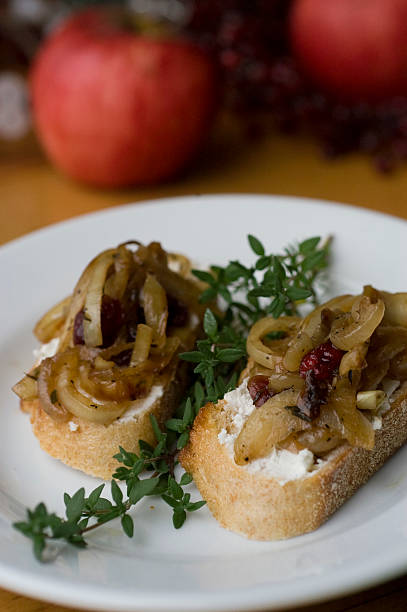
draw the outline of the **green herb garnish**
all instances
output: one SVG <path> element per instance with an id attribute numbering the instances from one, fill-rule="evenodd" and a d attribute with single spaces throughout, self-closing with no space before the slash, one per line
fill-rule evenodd
<path id="1" fill-rule="evenodd" d="M 320 237 L 313 237 L 302 242 L 296 247 L 287 247 L 282 255 L 266 254 L 265 249 L 261 242 L 253 236 L 248 235 L 249 245 L 257 258 L 253 266 L 247 267 L 237 261 L 230 261 L 226 267 L 212 266 L 210 272 L 194 270 L 195 276 L 209 285 L 200 298 L 202 302 L 206 303 L 220 296 L 227 304 L 227 313 L 232 312 L 232 319 L 238 317 L 245 332 L 260 318 L 271 315 L 277 318 L 283 314 L 292 315 L 297 313 L 297 303 L 310 299 L 312 303 L 316 304 L 315 280 L 320 271 L 328 266 L 329 240 L 322 244 Z M 243 294 L 244 299 L 239 298 Z"/>
<path id="2" fill-rule="evenodd" d="M 101 496 L 105 484 L 99 485 L 86 497 L 84 488 L 80 488 L 73 496 L 64 493 L 65 517 L 61 517 L 53 513 L 49 513 L 44 503 L 38 504 L 34 510 L 27 510 L 27 516 L 25 521 L 14 523 L 15 528 L 32 540 L 34 556 L 42 562 L 46 543 L 51 540 L 63 540 L 77 547 L 85 547 L 87 543 L 85 538 L 87 533 L 114 519 L 120 518 L 122 528 L 127 537 L 132 537 L 134 532 L 134 521 L 129 512 L 142 498 L 152 495 L 159 495 L 173 509 L 173 523 L 175 528 L 180 528 L 184 522 L 188 512 L 196 511 L 206 503 L 202 500 L 191 502 L 191 495 L 182 489 L 192 481 L 192 477 L 185 472 L 177 483 L 174 470 L 177 447 L 171 432 L 161 432 L 153 415 L 150 416 L 157 441 L 155 448 L 140 440 L 140 454 L 130 453 L 120 447 L 119 452 L 115 457 L 122 465 L 118 467 L 113 477 L 126 484 L 126 498 L 115 480 L 111 480 L 111 495 L 113 502 Z M 195 415 L 190 411 L 183 421 L 185 427 L 190 427 Z M 141 473 L 153 469 L 153 474 L 146 478 L 140 478 Z"/>

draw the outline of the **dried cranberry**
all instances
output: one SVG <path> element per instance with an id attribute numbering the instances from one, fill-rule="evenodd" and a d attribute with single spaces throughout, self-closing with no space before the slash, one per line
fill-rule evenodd
<path id="1" fill-rule="evenodd" d="M 188 311 L 187 307 L 176 299 L 170 296 L 167 297 L 168 303 L 168 325 L 175 327 L 183 327 L 187 324 L 188 320 Z"/>
<path id="2" fill-rule="evenodd" d="M 269 380 L 267 376 L 263 375 L 255 375 L 249 379 L 248 384 L 248 390 L 254 404 L 257 408 L 260 407 L 269 399 L 274 395 L 273 391 L 268 388 Z"/>
<path id="3" fill-rule="evenodd" d="M 345 351 L 335 348 L 330 341 L 329 341 L 322 344 L 305 355 L 300 364 L 300 375 L 305 378 L 307 372 L 312 370 L 316 380 L 327 380 L 333 377 L 338 368 Z"/>
<path id="4" fill-rule="evenodd" d="M 74 321 L 73 332 L 73 341 L 74 345 L 84 345 L 84 331 L 83 327 L 84 313 L 83 309 L 76 314 Z"/>
<path id="5" fill-rule="evenodd" d="M 122 308 L 119 300 L 112 298 L 105 294 L 102 299 L 101 314 L 101 324 L 103 340 L 103 346 L 106 347 L 112 345 L 122 324 L 123 320 Z M 83 324 L 84 318 L 84 308 L 75 315 L 73 330 L 73 341 L 74 345 L 85 345 Z"/>
<path id="6" fill-rule="evenodd" d="M 102 300 L 101 311 L 101 324 L 103 340 L 103 346 L 111 346 L 116 338 L 123 321 L 123 317 L 122 308 L 119 300 L 112 298 L 108 295 L 104 295 Z"/>
<path id="7" fill-rule="evenodd" d="M 144 312 L 139 299 L 139 287 L 133 287 L 129 292 L 125 301 L 123 321 L 126 331 L 127 341 L 131 342 L 135 340 L 137 333 L 137 328 L 139 323 L 145 323 Z"/>
<path id="8" fill-rule="evenodd" d="M 321 405 L 326 403 L 328 391 L 328 386 L 326 381 L 317 378 L 314 370 L 310 369 L 305 374 L 305 388 L 301 393 L 297 402 L 298 416 L 310 422 L 319 416 Z"/>
<path id="9" fill-rule="evenodd" d="M 130 362 L 132 351 L 131 349 L 125 349 L 119 353 L 110 357 L 110 360 L 114 362 L 117 366 L 127 366 L 131 363 Z"/>

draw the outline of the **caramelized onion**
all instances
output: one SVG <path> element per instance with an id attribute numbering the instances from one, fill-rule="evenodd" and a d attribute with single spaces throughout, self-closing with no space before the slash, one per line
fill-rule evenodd
<path id="1" fill-rule="evenodd" d="M 407 293 L 389 293 L 382 290 L 381 294 L 385 304 L 385 312 L 383 322 L 387 324 L 407 327 Z"/>
<path id="2" fill-rule="evenodd" d="M 254 410 L 246 421 L 234 444 L 235 461 L 239 465 L 243 465 L 248 462 L 261 457 L 267 456 L 277 443 L 287 438 L 291 433 L 309 428 L 308 423 L 292 414 L 286 407 L 295 405 L 298 398 L 298 391 L 292 390 L 287 390 L 275 395 L 260 407 Z"/>
<path id="3" fill-rule="evenodd" d="M 70 413 L 78 417 L 83 418 L 91 422 L 107 424 L 120 416 L 129 408 L 131 402 L 102 401 L 93 397 L 85 395 L 85 393 L 78 390 L 70 374 L 69 369 L 64 367 L 57 379 L 56 388 L 59 399 Z"/>
<path id="4" fill-rule="evenodd" d="M 300 321 L 299 317 L 289 316 L 276 319 L 272 317 L 263 318 L 256 322 L 251 329 L 247 341 L 247 353 L 257 363 L 269 369 L 274 368 L 283 361 L 284 352 L 281 350 L 276 350 L 265 344 L 263 340 L 265 336 L 271 332 L 280 331 L 286 332 L 290 337 L 296 332 Z"/>
<path id="5" fill-rule="evenodd" d="M 203 314 L 204 307 L 198 304 L 200 289 L 195 282 L 182 277 L 189 274 L 190 263 L 184 256 L 174 256 L 182 269 L 181 275 L 168 270 L 167 255 L 157 242 L 145 247 L 137 243 L 138 249 L 134 254 L 125 244 L 102 252 L 90 262 L 83 272 L 71 296 L 51 309 L 38 323 L 35 330 L 40 340 L 45 342 L 57 336 L 59 341 L 58 353 L 51 359 L 44 359 L 39 369 L 38 383 L 26 376 L 14 389 L 23 399 L 31 399 L 38 394 L 43 410 L 56 420 L 67 421 L 72 414 L 93 422 L 107 424 L 122 414 L 136 401 L 149 393 L 155 376 L 171 365 L 182 341 L 189 350 L 194 335 L 193 330 L 198 332 L 199 316 L 189 316 L 189 312 Z M 186 316 L 170 337 L 166 337 L 168 306 L 166 290 L 170 298 L 183 304 Z M 143 316 L 146 323 L 137 323 Z M 133 335 L 132 330 L 137 324 L 137 332 Z M 109 348 L 102 348 L 104 342 Z M 75 333 L 80 341 L 75 341 Z M 135 342 L 128 342 L 133 337 Z"/>
<path id="6" fill-rule="evenodd" d="M 369 364 L 369 356 L 368 354 L 367 367 L 363 372 L 362 385 L 363 390 L 375 390 L 381 382 L 385 376 L 387 376 L 390 366 L 390 362 L 389 360 L 374 364 Z"/>
<path id="7" fill-rule="evenodd" d="M 346 294 L 344 295 L 335 297 L 316 308 L 306 316 L 301 325 L 301 331 L 305 332 L 312 340 L 315 346 L 323 342 L 327 339 L 325 336 L 321 338 L 322 312 L 327 309 L 331 310 L 335 309 L 339 309 L 343 312 L 348 312 L 351 308 L 355 300 L 355 296 Z"/>
<path id="8" fill-rule="evenodd" d="M 100 371 L 105 370 L 110 368 L 114 365 L 114 361 L 109 361 L 105 360 L 99 353 L 95 359 L 93 363 L 93 368 L 94 366 L 95 371 Z"/>
<path id="9" fill-rule="evenodd" d="M 124 245 L 120 245 L 114 255 L 114 271 L 107 279 L 104 288 L 104 294 L 105 294 L 114 299 L 121 300 L 125 292 L 128 283 L 129 277 L 133 262 L 133 255 Z"/>
<path id="10" fill-rule="evenodd" d="M 196 313 L 201 317 L 206 307 L 200 304 L 199 299 L 202 290 L 199 284 L 181 276 L 168 268 L 167 259 L 166 254 L 158 243 L 152 243 L 146 247 L 140 246 L 135 255 L 135 261 L 145 268 L 149 272 L 155 276 L 158 281 L 169 295 L 187 306 L 189 310 Z"/>
<path id="11" fill-rule="evenodd" d="M 321 406 L 321 410 L 320 414 L 313 423 L 313 426 L 319 428 L 323 428 L 335 435 L 343 438 L 343 426 L 339 417 L 337 413 L 332 405 L 325 405 Z"/>
<path id="12" fill-rule="evenodd" d="M 332 407 L 338 415 L 342 425 L 343 436 L 348 440 L 351 445 L 364 448 L 370 450 L 374 448 L 374 432 L 371 422 L 357 409 L 356 400 L 356 385 L 350 383 L 347 377 L 338 379 L 336 386 L 331 392 L 328 400 L 327 407 Z"/>
<path id="13" fill-rule="evenodd" d="M 102 255 L 107 252 L 113 253 L 116 250 L 109 250 L 99 255 L 90 262 L 81 275 L 74 289 L 69 306 L 68 312 L 60 337 L 60 341 L 58 350 L 61 352 L 73 345 L 73 332 L 74 322 L 77 315 L 82 309 L 84 305 L 90 280 L 93 273 L 94 268 Z"/>
<path id="14" fill-rule="evenodd" d="M 350 313 L 342 314 L 333 322 L 331 329 L 330 338 L 335 347 L 344 350 L 351 350 L 357 345 L 367 341 L 380 323 L 383 317 L 385 308 L 382 299 L 374 303 L 366 296 L 359 296 L 354 302 Z"/>
<path id="15" fill-rule="evenodd" d="M 142 292 L 142 302 L 146 323 L 153 331 L 154 342 L 161 347 L 165 342 L 165 338 L 168 315 L 168 306 L 166 293 L 161 285 L 152 273 L 147 275 Z"/>
<path id="16" fill-rule="evenodd" d="M 57 421 L 66 422 L 69 418 L 69 411 L 63 404 L 58 396 L 56 385 L 56 374 L 55 370 L 61 365 L 61 356 L 59 354 L 53 357 L 45 359 L 41 362 L 39 375 L 38 378 L 38 395 L 41 407 L 50 417 Z"/>
<path id="17" fill-rule="evenodd" d="M 166 338 L 165 345 L 161 348 L 157 347 L 153 347 L 150 351 L 150 356 L 149 360 L 151 363 L 155 371 L 160 371 L 166 367 L 170 362 L 173 358 L 176 352 L 180 345 L 180 340 L 177 336 Z"/>
<path id="18" fill-rule="evenodd" d="M 270 389 L 276 392 L 279 392 L 291 388 L 295 389 L 299 391 L 304 387 L 304 379 L 298 373 L 286 372 L 276 373 L 272 373 L 268 372 L 267 375 L 269 379 L 269 383 L 268 384 Z"/>
<path id="19" fill-rule="evenodd" d="M 71 300 L 71 296 L 69 296 L 58 303 L 49 310 L 37 323 L 34 328 L 34 334 L 39 341 L 43 343 L 49 343 L 53 338 L 57 337 L 66 318 Z"/>
<path id="20" fill-rule="evenodd" d="M 94 370 L 89 362 L 84 362 L 80 364 L 75 363 L 71 371 L 72 376 L 77 388 L 95 399 L 95 401 L 113 400 L 117 403 L 127 401 L 130 396 L 130 387 L 131 381 L 122 376 L 119 369 L 113 364 L 108 369 L 102 370 Z"/>
<path id="21" fill-rule="evenodd" d="M 407 348 L 402 352 L 397 354 L 390 362 L 390 366 L 388 372 L 388 376 L 394 379 L 399 381 L 403 381 L 407 380 Z"/>
<path id="22" fill-rule="evenodd" d="M 340 436 L 332 431 L 324 427 L 315 427 L 311 430 L 300 432 L 297 437 L 298 442 L 316 455 L 319 456 L 337 447 L 341 440 Z"/>
<path id="23" fill-rule="evenodd" d="M 152 328 L 147 325 L 139 324 L 137 327 L 137 332 L 133 350 L 130 361 L 130 366 L 134 366 L 139 364 L 148 359 L 149 354 L 152 341 L 153 337 L 153 332 Z"/>
<path id="24" fill-rule="evenodd" d="M 342 358 L 339 368 L 339 373 L 342 377 L 346 375 L 351 371 L 358 370 L 363 368 L 367 365 L 365 359 L 369 346 L 369 342 L 367 341 L 362 343 L 357 344 L 354 348 L 347 352 L 345 354 Z"/>
<path id="25" fill-rule="evenodd" d="M 107 274 L 114 261 L 115 251 L 106 251 L 99 256 L 94 266 L 87 290 L 84 307 L 84 317 L 83 322 L 84 338 L 86 346 L 91 347 L 102 346 L 103 340 L 101 322 L 101 310 L 104 286 Z"/>
<path id="26" fill-rule="evenodd" d="M 103 360 L 108 361 L 114 361 L 114 357 L 117 357 L 120 353 L 129 352 L 129 359 L 130 361 L 130 356 L 134 346 L 134 342 L 128 342 L 116 344 L 112 346 L 98 351 L 97 353 Z"/>
<path id="27" fill-rule="evenodd" d="M 400 326 L 391 326 L 382 324 L 376 331 L 372 337 L 371 346 L 369 353 L 369 363 L 373 364 L 392 359 L 399 353 L 403 351 L 407 346 L 407 328 Z"/>
<path id="28" fill-rule="evenodd" d="M 191 271 L 191 263 L 189 259 L 185 256 L 181 254 L 175 253 L 167 253 L 168 261 L 168 266 L 171 271 L 175 272 L 184 278 L 186 278 L 190 275 Z"/>
<path id="29" fill-rule="evenodd" d="M 26 375 L 12 387 L 13 392 L 22 400 L 30 401 L 37 398 L 38 394 L 37 379 L 30 375 Z"/>
<path id="30" fill-rule="evenodd" d="M 273 447 L 288 448 L 295 452 L 302 448 L 308 448 L 317 455 L 324 455 L 345 440 L 354 446 L 371 450 L 374 446 L 374 432 L 372 422 L 365 416 L 366 411 L 377 412 L 385 398 L 384 392 L 376 389 L 386 375 L 401 381 L 407 379 L 407 293 L 393 296 L 367 286 L 360 296 L 339 296 L 317 308 L 304 319 L 301 325 L 297 324 L 290 329 L 291 338 L 286 350 L 270 341 L 270 347 L 264 337 L 271 331 L 285 329 L 281 322 L 265 319 L 255 324 L 249 336 L 247 347 L 250 359 L 244 375 L 262 374 L 267 376 L 268 388 L 278 393 L 251 414 L 235 442 L 235 460 L 240 464 L 268 454 Z M 287 393 L 293 394 L 293 399 L 285 405 L 300 406 L 303 382 L 298 373 L 304 354 L 326 342 L 328 337 L 339 351 L 346 351 L 339 364 L 339 373 L 327 388 L 326 405 L 320 406 L 320 414 L 308 424 L 303 423 L 297 430 L 292 421 L 287 423 L 287 408 L 278 405 L 279 399 Z M 299 421 L 298 412 L 288 416 Z"/>
<path id="31" fill-rule="evenodd" d="M 301 362 L 304 356 L 314 348 L 313 342 L 306 332 L 300 331 L 290 344 L 286 352 L 283 360 L 283 364 L 286 369 L 291 372 L 298 371 Z"/>
<path id="32" fill-rule="evenodd" d="M 51 359 L 47 359 L 42 362 L 38 382 L 38 389 L 41 406 L 53 419 L 64 421 L 68 420 L 70 414 L 92 422 L 108 424 L 120 416 L 138 399 L 147 395 L 152 385 L 153 375 L 151 370 L 144 367 L 132 368 L 121 368 L 110 362 L 112 366 L 104 370 L 93 368 L 92 353 L 82 347 L 74 347 Z"/>

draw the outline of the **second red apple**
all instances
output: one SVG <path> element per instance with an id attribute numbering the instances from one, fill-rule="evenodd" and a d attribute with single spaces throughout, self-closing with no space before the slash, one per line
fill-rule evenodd
<path id="1" fill-rule="evenodd" d="M 362 100 L 375 101 L 398 95 L 407 95 L 407 0 L 294 0 L 290 18 L 290 34 L 294 53 L 308 75 L 321 87 L 346 100 Z"/>

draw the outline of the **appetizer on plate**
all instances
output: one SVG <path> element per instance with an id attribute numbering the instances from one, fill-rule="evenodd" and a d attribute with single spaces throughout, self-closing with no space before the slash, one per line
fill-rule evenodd
<path id="1" fill-rule="evenodd" d="M 195 420 L 188 445 L 182 450 L 180 458 L 184 468 L 191 473 L 204 499 L 222 526 L 253 539 L 268 540 L 292 537 L 316 529 L 378 469 L 407 440 L 407 293 L 392 294 L 366 286 L 360 296 L 344 295 L 333 299 L 318 307 L 303 319 L 297 316 L 267 317 L 259 320 L 251 328 L 247 342 L 248 364 L 241 376 L 239 387 L 227 393 L 221 401 L 203 406 Z"/>
<path id="2" fill-rule="evenodd" d="M 108 480 L 118 465 L 113 457 L 122 445 L 129 452 L 138 451 L 138 440 L 155 441 L 149 416 L 154 414 L 160 426 L 170 417 L 184 392 L 187 381 L 186 364 L 179 361 L 178 353 L 192 348 L 200 329 L 202 309 L 198 302 L 201 287 L 189 277 L 190 264 L 186 257 L 167 254 L 157 242 L 146 246 L 132 241 L 100 253 L 85 269 L 72 294 L 47 312 L 37 324 L 33 332 L 42 344 L 35 367 L 13 388 L 21 399 L 21 408 L 30 414 L 33 431 L 45 451 L 70 466 Z"/>

